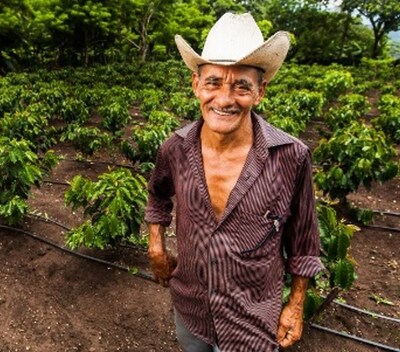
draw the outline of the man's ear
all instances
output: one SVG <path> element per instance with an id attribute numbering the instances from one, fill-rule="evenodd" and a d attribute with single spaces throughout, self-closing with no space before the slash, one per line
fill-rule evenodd
<path id="1" fill-rule="evenodd" d="M 265 94 L 267 83 L 264 79 L 263 81 L 258 88 L 258 96 L 255 102 L 255 105 L 258 105 L 262 100 Z"/>
<path id="2" fill-rule="evenodd" d="M 192 89 L 196 97 L 198 98 L 198 92 L 199 78 L 199 74 L 197 72 L 193 72 L 192 75 Z"/>

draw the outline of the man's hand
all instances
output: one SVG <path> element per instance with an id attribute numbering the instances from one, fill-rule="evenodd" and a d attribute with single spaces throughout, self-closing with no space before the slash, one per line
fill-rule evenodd
<path id="1" fill-rule="evenodd" d="M 304 303 L 309 279 L 307 278 L 293 275 L 292 282 L 291 291 L 288 302 L 283 309 L 280 316 L 277 337 L 278 343 L 282 348 L 286 348 L 292 345 L 296 342 L 300 340 L 303 328 L 303 317 Z"/>
<path id="2" fill-rule="evenodd" d="M 149 243 L 148 254 L 152 270 L 155 277 L 156 281 L 160 283 L 164 286 L 168 286 L 168 282 L 171 277 L 172 272 L 175 268 L 177 263 L 175 258 L 168 254 L 166 248 L 164 238 L 165 229 L 162 225 L 156 224 L 148 224 L 149 234 Z"/>
<path id="3" fill-rule="evenodd" d="M 168 254 L 164 251 L 159 252 L 155 252 L 149 251 L 149 257 L 152 270 L 153 273 L 157 282 L 160 283 L 164 286 L 168 286 L 168 282 L 171 277 L 172 272 L 176 266 L 176 258 L 175 258 Z"/>
<path id="4" fill-rule="evenodd" d="M 281 347 L 286 348 L 292 345 L 300 339 L 302 334 L 303 324 L 303 308 L 289 303 L 283 308 L 280 317 L 277 338 L 279 343 Z"/>

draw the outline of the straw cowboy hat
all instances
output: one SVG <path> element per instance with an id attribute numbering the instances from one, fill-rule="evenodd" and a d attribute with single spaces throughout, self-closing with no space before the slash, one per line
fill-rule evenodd
<path id="1" fill-rule="evenodd" d="M 290 46 L 289 33 L 282 31 L 278 32 L 266 41 L 264 41 L 261 31 L 252 16 L 248 13 L 238 15 L 230 13 L 226 13 L 219 19 L 211 29 L 207 37 L 201 56 L 197 54 L 185 40 L 179 35 L 175 35 L 175 41 L 179 51 L 185 63 L 192 71 L 197 72 L 199 66 L 204 64 L 231 65 L 246 65 L 256 67 L 262 69 L 265 73 L 264 79 L 268 82 L 272 79 L 279 69 L 285 58 Z"/>

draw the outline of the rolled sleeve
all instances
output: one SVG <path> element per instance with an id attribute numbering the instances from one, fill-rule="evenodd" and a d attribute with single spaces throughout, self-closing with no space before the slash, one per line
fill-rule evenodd
<path id="1" fill-rule="evenodd" d="M 157 156 L 156 163 L 149 180 L 148 185 L 149 196 L 145 211 L 145 222 L 153 224 L 160 224 L 165 227 L 169 226 L 172 220 L 172 215 L 173 203 L 171 198 L 175 194 L 173 181 L 171 175 L 170 163 L 167 156 L 165 144 L 160 149 Z"/>
<path id="2" fill-rule="evenodd" d="M 286 265 L 286 269 L 288 273 L 305 277 L 312 277 L 322 270 L 323 266 L 319 257 L 320 247 L 320 242 L 319 231 L 315 207 L 315 199 L 312 181 L 312 176 L 311 155 L 307 148 L 299 164 L 299 169 L 293 198 L 291 206 L 291 214 L 285 227 L 284 234 L 284 241 L 285 251 L 287 255 Z"/>

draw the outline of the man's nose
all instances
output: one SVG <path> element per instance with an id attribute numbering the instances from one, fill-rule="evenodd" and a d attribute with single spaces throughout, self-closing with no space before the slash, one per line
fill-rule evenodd
<path id="1" fill-rule="evenodd" d="M 227 84 L 226 83 L 221 85 L 220 89 L 219 89 L 216 97 L 215 100 L 218 104 L 220 107 L 224 107 L 229 106 L 234 104 L 234 99 L 232 86 L 229 84 Z"/>

